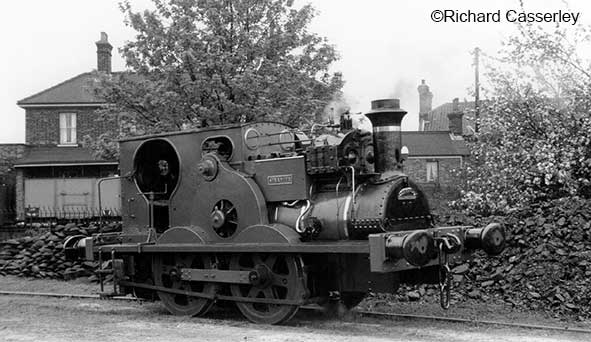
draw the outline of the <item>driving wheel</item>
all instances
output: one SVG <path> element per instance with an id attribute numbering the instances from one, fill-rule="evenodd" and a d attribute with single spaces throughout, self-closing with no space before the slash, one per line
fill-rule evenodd
<path id="1" fill-rule="evenodd" d="M 307 297 L 306 284 L 302 261 L 300 257 L 286 254 L 260 253 L 244 253 L 232 257 L 230 263 L 230 270 L 250 271 L 249 278 L 250 284 L 234 284 L 230 287 L 232 296 L 236 297 L 275 300 L 287 300 L 293 302 L 301 301 Z M 299 304 L 263 303 L 253 303 L 236 301 L 236 304 L 243 315 L 252 322 L 267 324 L 277 324 L 288 320 L 293 317 L 299 308 Z"/>
<path id="2" fill-rule="evenodd" d="M 218 285 L 214 283 L 190 281 L 181 280 L 181 268 L 209 269 L 214 268 L 215 263 L 213 257 L 208 255 L 193 254 L 168 253 L 154 255 L 153 272 L 155 285 L 177 290 L 196 292 L 213 297 L 216 293 L 218 289 Z M 214 305 L 214 300 L 209 298 L 204 298 L 166 292 L 162 291 L 158 291 L 158 296 L 168 310 L 171 314 L 180 315 L 195 316 L 204 314 Z"/>

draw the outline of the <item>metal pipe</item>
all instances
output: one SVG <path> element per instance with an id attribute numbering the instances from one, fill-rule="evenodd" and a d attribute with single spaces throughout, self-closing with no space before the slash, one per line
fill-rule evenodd
<path id="1" fill-rule="evenodd" d="M 352 175 L 352 192 L 351 190 L 353 205 L 351 208 L 351 218 L 353 221 L 354 217 L 355 201 L 355 195 L 356 191 L 355 186 L 355 168 L 352 166 L 347 166 L 351 169 Z"/>
<path id="2" fill-rule="evenodd" d="M 296 221 L 296 223 L 295 228 L 296 232 L 301 233 L 299 234 L 305 233 L 305 226 L 302 230 L 300 223 L 302 219 L 307 213 L 311 207 L 311 203 L 310 200 L 305 200 L 306 204 L 302 209 Z"/>
<path id="3" fill-rule="evenodd" d="M 103 218 L 102 206 L 101 185 L 103 181 L 107 181 L 112 180 L 124 178 L 130 175 L 128 174 L 124 176 L 115 176 L 107 177 L 99 179 L 97 184 L 98 190 L 98 197 L 99 217 L 99 232 L 102 232 L 102 222 L 103 224 L 102 216 Z"/>
<path id="4" fill-rule="evenodd" d="M 310 136 L 313 136 L 314 130 L 316 126 L 322 127 L 326 127 L 326 125 L 317 123 L 314 123 L 311 128 L 310 131 Z"/>
<path id="5" fill-rule="evenodd" d="M 282 205 L 289 207 L 293 207 L 300 201 L 298 200 L 294 200 L 294 201 L 290 203 L 291 202 L 282 202 Z"/>
<path id="6" fill-rule="evenodd" d="M 99 247 L 98 252 L 98 265 L 99 273 L 98 271 L 100 287 L 100 292 L 103 293 L 104 291 L 104 286 L 102 274 L 103 264 L 102 251 L 102 247 Z"/>
<path id="7" fill-rule="evenodd" d="M 111 268 L 113 276 L 112 280 L 113 284 L 113 294 L 116 294 L 117 292 L 117 280 L 115 277 L 116 273 L 115 275 L 115 250 L 113 247 L 111 250 Z"/>
<path id="8" fill-rule="evenodd" d="M 263 136 L 267 137 L 281 135 L 287 133 L 292 133 L 297 134 L 295 133 L 300 133 L 304 134 L 304 132 L 302 130 L 298 129 L 290 129 L 292 130 L 281 131 L 283 132 L 269 133 L 264 133 L 260 135 Z"/>
<path id="9" fill-rule="evenodd" d="M 340 207 L 339 202 L 339 193 L 340 185 L 342 181 L 343 177 L 340 177 L 338 182 L 337 183 L 335 190 L 336 208 L 337 206 L 336 215 L 337 222 L 339 222 Z M 346 212 L 345 215 L 346 217 Z M 345 223 L 346 225 L 346 222 Z"/>
<path id="10" fill-rule="evenodd" d="M 280 145 L 293 143 L 304 142 L 313 141 L 316 139 L 302 139 L 300 140 L 295 140 L 279 142 L 265 144 L 259 146 L 267 146 Z"/>

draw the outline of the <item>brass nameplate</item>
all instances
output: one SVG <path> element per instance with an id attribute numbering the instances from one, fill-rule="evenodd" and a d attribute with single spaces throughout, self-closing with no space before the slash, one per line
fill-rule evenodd
<path id="1" fill-rule="evenodd" d="M 293 184 L 293 176 L 292 174 L 288 174 L 286 175 L 272 175 L 267 177 L 267 184 L 270 185 L 288 185 Z"/>

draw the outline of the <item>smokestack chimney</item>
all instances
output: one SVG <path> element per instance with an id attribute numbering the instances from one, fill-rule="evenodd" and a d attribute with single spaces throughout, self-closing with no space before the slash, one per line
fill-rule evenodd
<path id="1" fill-rule="evenodd" d="M 97 70 L 100 72 L 111 73 L 111 57 L 112 45 L 108 41 L 108 37 L 105 32 L 101 32 L 101 36 L 100 41 L 96 42 L 97 50 Z"/>
<path id="2" fill-rule="evenodd" d="M 428 85 L 426 85 L 425 80 L 421 80 L 421 84 L 417 87 L 419 94 L 419 130 L 424 131 L 425 122 L 426 122 L 428 118 L 428 114 L 432 111 L 432 101 L 433 95 L 430 91 Z"/>
<path id="3" fill-rule="evenodd" d="M 449 129 L 451 133 L 455 135 L 462 136 L 463 134 L 463 112 L 459 108 L 459 98 L 454 98 L 452 105 L 452 112 L 448 114 L 449 125 Z"/>
<path id="4" fill-rule="evenodd" d="M 401 137 L 401 122 L 404 116 L 407 112 L 400 108 L 400 104 L 399 99 L 384 99 L 380 100 L 375 100 L 371 102 L 371 111 L 365 115 L 371 122 L 373 126 L 373 138 L 375 162 L 375 170 L 380 173 L 397 170 L 401 169 L 401 150 L 402 146 Z"/>

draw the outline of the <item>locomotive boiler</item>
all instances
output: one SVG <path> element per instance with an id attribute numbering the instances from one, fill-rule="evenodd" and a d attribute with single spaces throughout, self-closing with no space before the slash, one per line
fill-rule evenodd
<path id="1" fill-rule="evenodd" d="M 367 116 L 373 125 L 373 133 L 355 129 L 346 124 L 342 133 L 315 137 L 283 124 L 270 122 L 244 123 L 125 139 L 120 142 L 120 160 L 123 218 L 122 233 L 70 238 L 64 245 L 69 256 L 82 255 L 90 260 L 110 261 L 112 272 L 116 294 L 134 293 L 142 297 L 150 297 L 155 293 L 171 313 L 182 315 L 203 315 L 219 300 L 234 302 L 245 317 L 253 322 L 274 324 L 286 321 L 304 304 L 339 300 L 349 309 L 359 303 L 368 292 L 394 292 L 400 283 L 440 282 L 443 307 L 449 305 L 450 263 L 467 258 L 474 249 L 481 248 L 493 256 L 504 249 L 504 231 L 498 223 L 482 228 L 464 226 L 434 227 L 426 196 L 402 171 L 401 121 L 406 113 L 396 99 L 374 100 Z"/>

